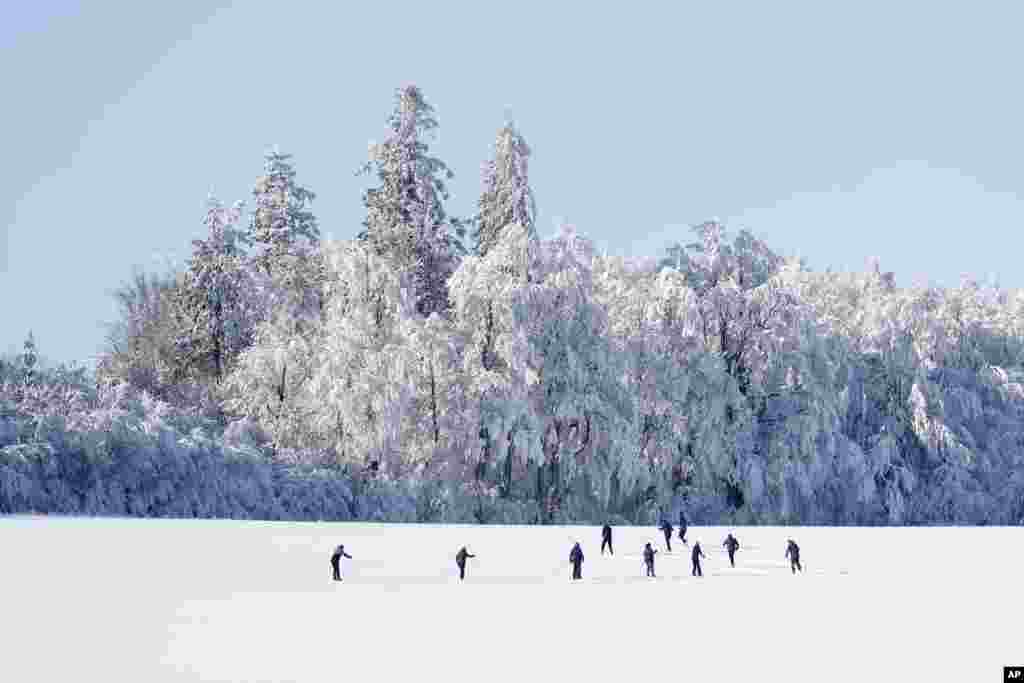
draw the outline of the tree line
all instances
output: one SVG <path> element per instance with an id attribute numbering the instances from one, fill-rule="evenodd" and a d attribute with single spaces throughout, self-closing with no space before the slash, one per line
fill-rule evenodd
<path id="1" fill-rule="evenodd" d="M 165 456 L 203 432 L 220 460 L 244 455 L 255 467 L 308 480 L 314 471 L 348 490 L 345 515 L 407 520 L 548 523 L 614 520 L 643 524 L 684 509 L 693 520 L 706 522 L 831 524 L 1018 523 L 1024 516 L 1023 294 L 965 280 L 958 288 L 902 287 L 877 265 L 860 274 L 821 272 L 778 254 L 747 230 L 734 233 L 717 221 L 703 222 L 653 258 L 633 259 L 604 255 L 570 225 L 545 240 L 536 234 L 536 201 L 529 183 L 530 147 L 512 122 L 499 129 L 474 216 L 454 218 L 444 208 L 453 171 L 428 148 L 438 118 L 417 87 L 399 88 L 385 138 L 358 170 L 373 182 L 362 198 L 367 213 L 356 239 L 324 242 L 311 207 L 316 194 L 298 183 L 291 156 L 272 150 L 253 189 L 251 210 L 209 198 L 205 239 L 195 241 L 186 269 L 164 274 L 138 273 L 115 294 L 121 312 L 93 377 L 64 368 L 40 380 L 28 352 L 1 367 L 8 428 L 0 468 L 0 501 L 11 507 L 12 468 L 21 468 L 20 487 L 32 489 L 25 448 L 102 430 L 96 425 L 135 422 Z M 79 446 L 85 463 L 110 462 L 109 446 Z M 202 496 L 184 484 L 167 496 Z M 302 495 L 331 495 L 329 486 Z"/>

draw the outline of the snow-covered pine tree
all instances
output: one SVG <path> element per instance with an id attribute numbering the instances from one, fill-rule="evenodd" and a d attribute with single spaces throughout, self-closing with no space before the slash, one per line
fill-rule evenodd
<path id="1" fill-rule="evenodd" d="M 499 130 L 494 147 L 494 157 L 482 166 L 483 191 L 478 201 L 478 213 L 474 218 L 475 230 L 473 236 L 475 242 L 474 253 L 483 258 L 500 243 L 503 231 L 516 224 L 524 229 L 529 240 L 536 241 L 536 209 L 534 197 L 528 182 L 528 158 L 532 151 L 512 122 L 508 122 Z M 495 317 L 494 303 L 488 299 L 485 305 L 484 335 L 480 348 L 480 356 L 485 368 L 489 371 L 497 360 L 493 349 Z M 490 429 L 485 423 L 480 426 L 480 436 L 485 454 L 492 450 Z M 512 269 L 503 269 L 506 278 Z"/>
<path id="2" fill-rule="evenodd" d="M 484 188 L 478 203 L 479 212 L 475 219 L 475 252 L 482 257 L 499 241 L 502 230 L 514 223 L 525 227 L 530 238 L 536 238 L 536 209 L 535 200 L 528 178 L 528 161 L 531 151 L 525 140 L 512 122 L 508 122 L 499 130 L 495 144 L 494 158 L 483 165 L 482 179 Z"/>
<path id="3" fill-rule="evenodd" d="M 28 335 L 23 344 L 23 349 L 21 357 L 21 361 L 23 376 L 23 381 L 26 386 L 34 383 L 38 376 L 38 352 L 36 343 L 33 332 L 29 331 Z"/>
<path id="4" fill-rule="evenodd" d="M 211 375 L 218 383 L 223 377 L 232 359 L 250 344 L 256 318 L 251 300 L 251 275 L 246 266 L 245 246 L 249 237 L 237 227 L 243 206 L 240 201 L 228 210 L 211 194 L 204 222 L 210 232 L 206 240 L 193 240 L 193 253 L 177 303 L 177 314 L 187 332 L 176 341 L 185 372 Z"/>
<path id="5" fill-rule="evenodd" d="M 363 198 L 368 213 L 359 239 L 369 242 L 376 253 L 386 257 L 400 270 L 411 272 L 418 311 L 423 316 L 448 310 L 447 281 L 464 249 L 461 242 L 464 232 L 459 221 L 446 215 L 442 202 L 449 197 L 445 182 L 454 175 L 440 159 L 430 156 L 424 138 L 435 131 L 438 125 L 432 108 L 414 84 L 397 90 L 395 108 L 389 120 L 391 133 L 385 141 L 371 147 L 371 159 L 361 169 L 362 173 L 374 172 L 380 185 L 365 192 Z"/>
<path id="6" fill-rule="evenodd" d="M 259 272 L 271 279 L 275 296 L 271 297 L 275 306 L 286 303 L 289 316 L 301 316 L 317 312 L 323 307 L 320 298 L 323 282 L 323 264 L 318 252 L 320 233 L 316 217 L 306 206 L 316 198 L 314 193 L 296 182 L 296 173 L 291 162 L 292 154 L 283 154 L 276 148 L 265 153 L 264 174 L 259 177 L 252 192 L 255 205 L 248 227 L 248 237 L 259 249 L 252 257 Z"/>

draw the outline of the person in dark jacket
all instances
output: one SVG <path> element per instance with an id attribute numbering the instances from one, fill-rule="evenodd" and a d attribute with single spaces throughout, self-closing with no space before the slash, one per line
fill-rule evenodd
<path id="1" fill-rule="evenodd" d="M 734 560 L 735 551 L 738 550 L 739 546 L 738 540 L 730 533 L 729 533 L 723 545 L 727 550 L 731 567 L 735 567 Z"/>
<path id="2" fill-rule="evenodd" d="M 791 539 L 788 539 L 785 557 L 790 560 L 792 573 L 795 574 L 797 570 L 803 571 L 799 558 L 800 552 L 799 546 Z"/>
<path id="3" fill-rule="evenodd" d="M 466 547 L 462 547 L 458 552 L 456 556 L 456 562 L 459 569 L 460 580 L 464 580 L 465 574 L 465 567 L 467 558 L 475 558 L 475 555 L 469 554 L 469 553 Z"/>
<path id="4" fill-rule="evenodd" d="M 652 548 L 651 542 L 646 543 L 643 553 L 646 569 L 646 576 L 656 578 L 654 564 L 655 555 L 658 551 Z"/>
<path id="5" fill-rule="evenodd" d="M 679 537 L 685 546 L 688 544 L 685 537 L 687 529 L 687 522 L 684 513 L 680 510 L 679 531 Z"/>
<path id="6" fill-rule="evenodd" d="M 692 560 L 692 576 L 703 576 L 700 562 L 700 558 L 705 557 L 700 546 L 699 540 L 694 545 L 691 556 Z"/>
<path id="7" fill-rule="evenodd" d="M 605 547 L 607 545 L 610 554 L 613 555 L 612 540 L 612 528 L 607 522 L 602 529 L 602 536 L 601 553 L 603 556 Z"/>
<path id="8" fill-rule="evenodd" d="M 670 522 L 666 519 L 664 519 L 661 524 L 660 527 L 664 535 L 667 547 L 667 551 L 671 553 L 671 536 L 674 529 Z"/>
<path id="9" fill-rule="evenodd" d="M 569 558 L 570 562 L 573 566 L 572 575 L 572 579 L 575 580 L 582 579 L 581 567 L 584 560 L 584 555 L 579 542 L 576 542 L 571 551 Z"/>
<path id="10" fill-rule="evenodd" d="M 354 559 L 344 551 L 344 545 L 338 545 L 331 556 L 330 560 L 333 571 L 333 581 L 343 581 L 340 572 L 340 559 L 343 557 L 350 559 Z"/>

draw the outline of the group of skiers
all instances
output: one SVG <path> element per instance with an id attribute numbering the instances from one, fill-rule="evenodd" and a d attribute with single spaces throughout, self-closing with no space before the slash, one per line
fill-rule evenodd
<path id="1" fill-rule="evenodd" d="M 572 580 L 582 579 L 582 568 L 584 556 L 580 543 L 576 542 L 570 551 L 569 560 L 572 567 Z M 792 539 L 788 539 L 785 556 L 790 562 L 791 571 L 795 574 L 797 570 L 804 572 L 800 562 L 800 548 Z M 691 550 L 692 576 L 703 577 L 701 559 L 705 558 L 700 542 L 696 541 Z M 647 541 L 643 550 L 643 558 L 647 577 L 655 577 L 655 556 L 658 551 Z M 342 557 L 352 559 L 352 556 L 346 553 L 343 545 L 338 545 L 331 556 L 333 580 L 342 581 L 340 570 L 340 561 Z M 460 580 L 464 580 L 467 559 L 476 557 L 463 546 L 457 553 L 455 558 Z M 741 545 L 731 532 L 722 543 L 728 554 L 731 567 L 735 568 L 735 554 Z M 606 547 L 611 555 L 614 555 L 612 539 L 612 527 L 607 522 L 602 528 L 601 554 L 603 555 Z M 671 535 L 674 527 L 664 519 L 659 528 L 664 532 L 668 552 L 671 552 Z M 688 545 L 685 536 L 687 527 L 685 518 L 681 514 L 679 536 L 684 545 Z"/>
<path id="2" fill-rule="evenodd" d="M 571 551 L 569 559 L 572 566 L 572 576 L 574 580 L 582 578 L 582 565 L 584 557 L 580 543 L 576 542 Z M 706 558 L 698 540 L 691 548 L 692 576 L 703 577 L 701 559 Z M 799 547 L 792 539 L 788 539 L 785 557 L 789 559 L 792 573 L 803 570 L 799 558 Z M 643 558 L 647 577 L 655 577 L 655 556 L 658 552 L 648 541 L 643 550 Z M 739 540 L 730 532 L 722 545 L 726 549 L 731 567 L 735 568 L 735 554 L 740 547 Z M 604 555 L 605 547 L 614 556 L 611 525 L 606 523 L 602 528 L 601 554 Z M 664 519 L 659 527 L 664 533 L 668 552 L 671 552 L 671 536 L 674 529 L 670 522 Z M 687 526 L 685 518 L 681 514 L 679 536 L 684 545 L 689 545 L 685 537 Z"/>
<path id="3" fill-rule="evenodd" d="M 646 542 L 643 552 L 643 556 L 647 577 L 656 577 L 654 562 L 658 550 L 654 549 L 651 543 Z M 700 560 L 705 556 L 698 540 L 694 545 L 691 551 L 692 568 L 691 572 L 692 576 L 703 576 Z M 614 554 L 612 548 L 612 530 L 610 524 L 606 523 L 602 529 L 602 556 L 606 545 L 609 549 L 610 554 Z M 659 527 L 665 535 L 665 540 L 668 552 L 671 552 L 671 536 L 674 529 L 669 520 L 663 520 Z M 689 545 L 685 537 L 687 527 L 685 517 L 680 514 L 680 524 L 679 537 L 685 545 Z M 738 547 L 738 543 L 730 532 L 725 544 L 727 548 Z M 573 578 L 581 578 L 575 568 Z M 732 561 L 735 549 L 730 551 L 730 561 Z M 579 547 L 578 542 L 574 550 Z"/>

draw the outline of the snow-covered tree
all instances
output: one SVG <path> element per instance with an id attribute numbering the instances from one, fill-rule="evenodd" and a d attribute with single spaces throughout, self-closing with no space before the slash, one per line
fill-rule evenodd
<path id="1" fill-rule="evenodd" d="M 287 307 L 289 317 L 307 316 L 320 311 L 323 280 L 323 267 L 318 251 L 320 235 L 317 219 L 307 206 L 316 196 L 313 192 L 297 183 L 295 171 L 291 162 L 292 155 L 280 153 L 276 147 L 265 154 L 264 174 L 259 177 L 253 190 L 254 208 L 248 228 L 249 240 L 259 249 L 252 257 L 260 272 L 271 279 L 273 284 L 270 288 L 271 308 Z"/>
<path id="2" fill-rule="evenodd" d="M 695 227 L 699 240 L 687 246 L 688 254 L 671 254 L 665 262 L 670 263 L 676 257 L 688 284 L 695 292 L 698 299 L 699 329 L 706 349 L 719 353 L 726 364 L 727 373 L 737 381 L 740 392 L 746 396 L 755 372 L 763 366 L 771 347 L 784 337 L 791 324 L 796 301 L 792 293 L 773 278 L 783 264 L 783 259 L 774 254 L 763 242 L 742 230 L 730 244 L 728 231 L 719 223 L 711 220 Z"/>
<path id="3" fill-rule="evenodd" d="M 106 346 L 97 365 L 97 376 L 108 380 L 125 381 L 137 388 L 168 400 L 169 383 L 176 364 L 174 340 L 178 335 L 173 315 L 173 303 L 179 284 L 180 274 L 170 270 L 164 273 L 147 273 L 137 269 L 130 278 L 112 293 L 120 317 L 107 327 Z"/>
<path id="4" fill-rule="evenodd" d="M 306 205 L 314 200 L 316 195 L 308 189 L 298 184 L 295 179 L 296 173 L 291 162 L 292 154 L 283 154 L 276 148 L 265 153 L 264 174 L 258 180 L 253 190 L 254 208 L 249 227 L 252 242 L 264 249 L 256 257 L 267 270 L 273 270 L 275 258 L 302 246 L 315 247 L 320 241 L 320 232 L 316 218 Z"/>
<path id="5" fill-rule="evenodd" d="M 206 239 L 193 241 L 193 251 L 177 303 L 177 315 L 186 332 L 177 341 L 178 350 L 185 362 L 186 369 L 210 374 L 218 382 L 224 377 L 232 360 L 251 343 L 254 326 L 259 316 L 252 296 L 251 275 L 246 266 L 246 234 L 237 227 L 241 217 L 242 203 L 237 203 L 233 208 L 226 208 L 211 195 L 204 222 L 210 233 Z"/>
<path id="6" fill-rule="evenodd" d="M 235 413 L 255 418 L 270 436 L 277 452 L 284 448 L 299 449 L 316 449 L 322 445 L 322 439 L 318 438 L 311 422 L 314 414 L 309 384 L 321 361 L 320 354 L 322 330 L 318 324 L 297 329 L 286 313 L 278 313 L 258 325 L 252 345 L 241 353 L 224 388 L 227 407 Z"/>
<path id="7" fill-rule="evenodd" d="M 405 278 L 393 269 L 388 259 L 378 255 L 363 243 L 330 244 L 325 253 L 329 270 L 328 286 L 330 290 L 322 340 L 321 361 L 314 371 L 310 384 L 314 426 L 337 453 L 340 460 L 394 473 L 402 471 L 404 464 L 401 438 L 404 418 L 409 409 L 411 389 L 405 379 L 404 342 L 399 333 L 401 320 L 414 314 Z"/>
<path id="8" fill-rule="evenodd" d="M 465 378 L 467 394 L 479 419 L 479 469 L 482 474 L 496 464 L 501 495 L 509 498 L 520 465 L 524 464 L 529 410 L 527 381 L 520 359 L 525 352 L 524 339 L 519 334 L 513 308 L 521 298 L 528 283 L 525 276 L 531 260 L 536 258 L 537 243 L 523 226 L 514 223 L 501 233 L 499 240 L 484 256 L 466 256 L 450 280 L 450 289 L 456 333 L 464 340 L 465 348 L 462 354 L 462 373 Z"/>
<path id="9" fill-rule="evenodd" d="M 531 150 L 513 123 L 508 122 L 499 130 L 495 144 L 494 158 L 485 163 L 482 171 L 483 191 L 478 203 L 479 212 L 475 219 L 475 252 L 483 257 L 499 241 L 502 230 L 513 224 L 523 226 L 531 237 L 536 237 L 536 205 L 528 177 L 528 162 Z"/>
<path id="10" fill-rule="evenodd" d="M 462 360 L 465 347 L 464 340 L 446 318 L 433 314 L 425 319 L 418 316 L 403 318 L 399 332 L 403 340 L 401 357 L 409 392 L 410 406 L 404 417 L 403 434 L 407 464 L 424 467 L 424 474 L 447 466 L 461 477 L 469 475 L 473 466 L 479 462 L 473 430 L 476 418 L 476 404 L 470 400 L 462 372 Z"/>
<path id="11" fill-rule="evenodd" d="M 371 147 L 371 159 L 360 169 L 364 173 L 374 172 L 379 185 L 366 191 L 362 197 L 368 213 L 359 239 L 367 241 L 378 254 L 385 256 L 399 269 L 410 272 L 415 293 L 417 311 L 423 316 L 448 309 L 446 281 L 456 266 L 457 257 L 464 251 L 461 242 L 464 231 L 459 222 L 448 217 L 442 204 L 448 197 L 446 182 L 454 176 L 441 160 L 430 155 L 425 138 L 436 130 L 438 124 L 432 108 L 414 84 L 397 90 L 395 107 L 389 122 L 391 132 L 384 142 Z"/>
<path id="12" fill-rule="evenodd" d="M 536 469 L 537 496 L 546 520 L 561 512 L 577 485 L 587 482 L 590 467 L 599 456 L 623 462 L 629 476 L 631 451 L 622 449 L 623 444 L 636 442 L 629 435 L 632 402 L 621 390 L 622 358 L 607 339 L 608 321 L 606 311 L 594 297 L 593 266 L 596 253 L 592 243 L 578 235 L 571 226 L 563 226 L 559 236 L 542 242 L 530 270 L 531 282 L 519 292 L 512 306 L 518 336 L 523 340 L 513 357 L 513 364 L 525 377 L 530 408 L 529 429 L 536 441 L 525 455 L 539 465 Z M 575 501 L 583 497 L 576 490 Z"/>
<path id="13" fill-rule="evenodd" d="M 38 378 L 39 371 L 37 367 L 39 355 L 34 335 L 30 330 L 23 344 L 23 350 L 20 358 L 24 384 L 29 385 L 34 384 Z"/>
<path id="14" fill-rule="evenodd" d="M 696 298 L 686 285 L 683 275 L 674 269 L 655 270 L 643 261 L 603 256 L 595 267 L 595 295 L 608 312 L 609 338 L 623 360 L 622 391 L 633 400 L 631 433 L 636 440 L 628 446 L 636 455 L 630 460 L 636 464 L 628 481 L 616 470 L 608 495 L 612 501 L 621 502 L 627 483 L 664 497 L 678 492 L 689 477 L 692 464 L 685 458 L 690 418 L 694 407 L 686 402 L 691 393 L 691 360 L 699 349 L 694 330 Z"/>

